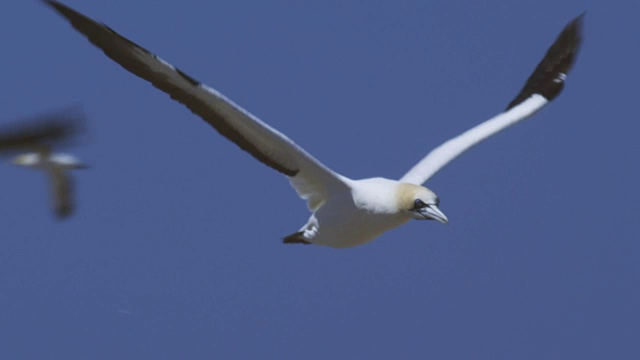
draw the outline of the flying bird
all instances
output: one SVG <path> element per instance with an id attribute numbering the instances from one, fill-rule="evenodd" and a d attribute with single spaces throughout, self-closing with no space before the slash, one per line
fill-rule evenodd
<path id="1" fill-rule="evenodd" d="M 508 127 L 517 123 L 534 114 L 559 94 L 575 59 L 581 42 L 582 15 L 576 18 L 565 27 L 515 98 L 503 112 L 437 147 L 398 180 L 375 178 L 353 180 L 331 170 L 283 134 L 257 118 L 214 89 L 198 81 L 144 48 L 119 34 L 104 24 L 95 21 L 57 1 L 45 0 L 77 30 L 109 57 L 130 72 L 148 81 L 199 116 L 221 134 L 263 163 L 287 176 L 298 195 L 307 202 L 311 215 L 307 222 L 297 231 L 283 238 L 284 243 L 317 244 L 337 248 L 345 248 L 367 243 L 389 230 L 406 223 L 411 219 L 430 220 L 448 223 L 448 219 L 439 208 L 439 198 L 434 192 L 422 185 L 444 166 L 474 145 Z"/>
<path id="2" fill-rule="evenodd" d="M 72 214 L 75 207 L 74 201 L 73 182 L 71 177 L 68 173 L 69 170 L 84 168 L 84 164 L 71 154 L 51 152 L 54 147 L 71 145 L 74 139 L 82 127 L 84 120 L 84 115 L 76 109 L 68 109 L 61 111 L 40 115 L 36 117 L 19 121 L 0 130 L 0 152 L 9 153 L 20 151 L 30 151 L 14 157 L 12 163 L 19 166 L 42 170 L 47 174 L 50 183 L 54 214 L 60 218 L 65 218 Z"/>

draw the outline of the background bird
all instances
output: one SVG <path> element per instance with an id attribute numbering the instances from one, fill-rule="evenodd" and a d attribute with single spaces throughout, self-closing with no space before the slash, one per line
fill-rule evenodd
<path id="1" fill-rule="evenodd" d="M 40 170 L 46 173 L 49 182 L 54 214 L 60 218 L 65 218 L 73 213 L 75 206 L 74 185 L 69 170 L 86 168 L 85 164 L 71 154 L 53 152 L 54 148 L 74 145 L 78 135 L 84 129 L 85 116 L 80 108 L 75 107 L 39 115 L 31 118 L 17 121 L 0 129 L 0 152 L 6 154 L 12 154 L 16 152 L 29 151 L 14 157 L 11 163 L 17 166 Z"/>

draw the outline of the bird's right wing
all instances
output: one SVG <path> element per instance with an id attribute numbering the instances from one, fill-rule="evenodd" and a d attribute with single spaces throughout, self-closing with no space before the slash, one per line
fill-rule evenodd
<path id="1" fill-rule="evenodd" d="M 424 183 L 442 168 L 457 157 L 473 146 L 493 135 L 531 116 L 556 97 L 562 90 L 566 77 L 574 62 L 580 46 L 583 15 L 580 15 L 568 24 L 548 50 L 544 58 L 538 65 L 519 93 L 504 112 L 492 118 L 448 141 L 433 150 L 400 179 L 400 181 L 416 184 Z"/>
<path id="2" fill-rule="evenodd" d="M 70 22 L 73 27 L 85 36 L 109 57 L 130 72 L 147 81 L 198 115 L 222 135 L 263 163 L 289 177 L 292 185 L 301 197 L 306 200 L 309 208 L 314 211 L 325 201 L 329 193 L 347 189 L 344 178 L 322 164 L 287 137 L 237 105 L 219 92 L 196 80 L 152 53 L 117 33 L 106 25 L 95 21 L 72 9 L 56 1 L 46 0 L 44 1 Z"/>

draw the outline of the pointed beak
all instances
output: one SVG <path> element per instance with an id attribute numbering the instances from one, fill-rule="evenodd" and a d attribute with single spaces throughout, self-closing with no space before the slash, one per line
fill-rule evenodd
<path id="1" fill-rule="evenodd" d="M 420 210 L 420 212 L 426 219 L 435 220 L 440 222 L 444 224 L 448 224 L 448 219 L 446 215 L 441 211 L 439 209 L 436 205 L 429 205 Z"/>

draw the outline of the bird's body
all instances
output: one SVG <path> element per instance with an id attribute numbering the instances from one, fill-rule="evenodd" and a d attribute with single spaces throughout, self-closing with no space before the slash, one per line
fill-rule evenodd
<path id="1" fill-rule="evenodd" d="M 14 157 L 12 163 L 14 165 L 43 171 L 48 176 L 53 202 L 54 214 L 60 218 L 68 217 L 74 210 L 73 182 L 68 172 L 74 169 L 80 169 L 86 167 L 74 155 L 63 153 L 53 153 L 52 148 L 72 143 L 80 130 L 84 121 L 84 115 L 76 109 L 66 109 L 66 110 L 39 116 L 37 118 L 19 121 L 12 127 L 0 130 L 0 151 L 11 153 L 17 151 L 32 151 L 27 153 L 23 153 Z"/>
<path id="2" fill-rule="evenodd" d="M 435 195 L 423 187 L 383 178 L 376 178 L 357 180 L 352 180 L 344 178 L 346 188 L 342 192 L 336 191 L 312 214 L 308 221 L 297 233 L 285 238 L 285 242 L 305 242 L 338 248 L 349 247 L 363 244 L 373 240 L 383 233 L 404 224 L 413 218 L 412 210 L 414 195 L 421 191 L 432 195 L 435 200 Z M 440 221 L 447 222 L 446 216 L 442 215 Z"/>
<path id="3" fill-rule="evenodd" d="M 381 178 L 354 180 L 336 173 L 309 154 L 285 135 L 266 124 L 212 88 L 196 80 L 162 59 L 107 27 L 56 1 L 44 0 L 108 56 L 128 71 L 150 82 L 156 87 L 184 105 L 211 125 L 214 129 L 266 165 L 287 176 L 299 196 L 306 201 L 312 215 L 300 230 L 284 238 L 285 243 L 317 244 L 338 248 L 351 247 L 369 242 L 385 232 L 401 225 L 412 219 L 428 219 L 447 223 L 448 219 L 438 208 L 439 200 L 436 194 L 421 185 L 448 163 L 468 149 L 494 134 L 532 115 L 560 93 L 566 76 L 574 61 L 580 44 L 581 17 L 575 19 L 563 30 L 520 92 L 504 112 L 434 149 L 398 181 Z"/>

